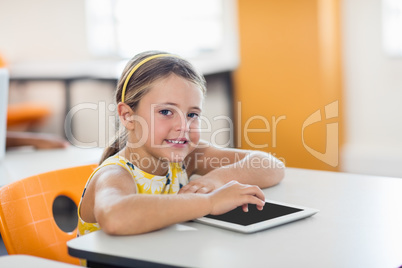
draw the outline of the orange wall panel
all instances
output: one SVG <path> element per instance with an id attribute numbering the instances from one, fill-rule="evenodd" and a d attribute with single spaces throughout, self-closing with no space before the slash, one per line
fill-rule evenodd
<path id="1" fill-rule="evenodd" d="M 341 92 L 339 22 L 339 3 L 335 0 L 238 0 L 239 31 L 240 41 L 240 65 L 234 76 L 235 98 L 234 106 L 237 125 L 237 146 L 246 149 L 258 149 L 273 153 L 285 162 L 287 166 L 328 170 L 337 170 L 339 149 L 342 139 L 341 109 L 342 105 Z M 322 116 L 319 121 L 317 116 Z"/>

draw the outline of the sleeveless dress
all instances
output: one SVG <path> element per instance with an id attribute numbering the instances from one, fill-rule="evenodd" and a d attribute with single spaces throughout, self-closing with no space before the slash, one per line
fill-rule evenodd
<path id="1" fill-rule="evenodd" d="M 184 167 L 179 163 L 169 163 L 169 170 L 166 176 L 158 176 L 147 173 L 141 170 L 125 158 L 118 155 L 114 155 L 105 160 L 91 175 L 88 180 L 85 187 L 77 210 L 78 214 L 78 227 L 77 236 L 81 236 L 101 229 L 98 223 L 88 223 L 81 219 L 80 209 L 82 198 L 85 194 L 86 189 L 92 178 L 97 171 L 103 167 L 109 165 L 119 165 L 128 171 L 131 175 L 136 185 L 138 195 L 139 194 L 177 194 L 181 187 L 182 187 L 188 183 L 188 177 Z"/>

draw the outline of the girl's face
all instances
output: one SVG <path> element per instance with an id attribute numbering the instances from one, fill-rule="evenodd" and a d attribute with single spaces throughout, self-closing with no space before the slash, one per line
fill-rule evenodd
<path id="1" fill-rule="evenodd" d="M 129 135 L 129 142 L 136 144 L 139 146 L 135 151 L 141 159 L 141 161 L 153 161 L 158 159 L 162 159 L 171 162 L 181 162 L 193 150 L 198 143 L 200 138 L 199 127 L 203 96 L 199 86 L 173 74 L 155 82 L 149 92 L 141 99 L 137 108 L 134 112 L 136 117 L 134 130 Z M 152 166 L 152 162 L 148 163 Z"/>

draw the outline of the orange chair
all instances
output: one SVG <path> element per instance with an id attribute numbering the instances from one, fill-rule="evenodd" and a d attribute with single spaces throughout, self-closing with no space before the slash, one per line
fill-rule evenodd
<path id="1" fill-rule="evenodd" d="M 50 116 L 52 112 L 50 108 L 42 104 L 31 102 L 25 102 L 19 103 L 9 104 L 7 110 L 7 129 L 25 130 L 30 128 Z"/>
<path id="2" fill-rule="evenodd" d="M 41 103 L 29 102 L 22 102 L 24 103 L 10 104 L 8 105 L 7 114 L 7 130 L 29 130 L 33 126 L 47 118 L 52 114 L 51 108 Z M 0 52 L 0 68 L 7 68 L 7 62 Z"/>
<path id="3" fill-rule="evenodd" d="M 74 264 L 79 264 L 79 259 L 69 256 L 67 250 L 66 242 L 76 237 L 77 229 L 69 233 L 62 231 L 55 222 L 52 210 L 54 200 L 59 196 L 68 196 L 77 206 L 86 182 L 90 175 L 98 165 L 92 164 L 53 171 L 26 178 L 7 185 L 0 188 L 0 230 L 6 249 L 9 254 L 27 254 L 63 262 Z"/>
<path id="4" fill-rule="evenodd" d="M 7 63 L 5 59 L 0 52 L 0 68 L 3 68 L 7 66 Z"/>

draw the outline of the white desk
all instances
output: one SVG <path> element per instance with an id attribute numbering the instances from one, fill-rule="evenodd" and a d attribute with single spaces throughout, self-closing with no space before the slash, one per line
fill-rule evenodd
<path id="1" fill-rule="evenodd" d="M 11 267 L 15 267 L 46 268 L 63 268 L 80 267 L 73 265 L 69 264 L 55 261 L 47 259 L 36 257 L 28 255 L 6 255 L 8 256 L 4 256 L 0 257 L 0 267 L 5 268 Z"/>
<path id="2" fill-rule="evenodd" d="M 402 263 L 402 179 L 288 168 L 284 181 L 278 186 L 264 190 L 267 198 L 279 201 L 316 208 L 321 211 L 312 217 L 275 228 L 252 234 L 241 234 L 192 222 L 174 225 L 165 229 L 146 234 L 134 236 L 111 236 L 99 231 L 67 242 L 71 256 L 89 259 L 89 261 L 112 265 L 144 266 L 155 267 L 159 264 L 187 267 L 337 267 L 399 267 Z"/>
<path id="3" fill-rule="evenodd" d="M 63 149 L 37 150 L 29 148 L 7 151 L 4 159 L 0 160 L 0 187 L 17 180 L 30 176 L 53 170 L 94 163 L 98 163 L 104 149 L 98 148 L 89 149 L 79 148 L 71 145 L 67 148 Z"/>

